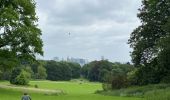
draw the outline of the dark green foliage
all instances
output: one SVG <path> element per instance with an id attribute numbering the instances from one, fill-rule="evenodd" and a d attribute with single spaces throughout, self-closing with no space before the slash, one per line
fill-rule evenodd
<path id="1" fill-rule="evenodd" d="M 149 84 L 152 83 L 158 83 L 162 81 L 163 80 L 169 80 L 168 77 L 170 74 L 169 63 L 170 65 L 170 51 L 169 46 L 170 40 L 169 36 L 170 32 L 169 29 L 170 23 L 169 19 L 170 15 L 170 1 L 168 0 L 142 0 L 142 7 L 139 11 L 138 17 L 141 21 L 142 25 L 141 25 L 132 32 L 129 41 L 131 48 L 133 48 L 133 52 L 131 54 L 132 60 L 135 65 L 135 67 L 138 67 L 138 71 L 136 71 L 136 78 L 133 79 L 136 79 L 134 84 L 143 85 Z"/>
<path id="2" fill-rule="evenodd" d="M 80 78 L 81 68 L 80 64 L 76 63 L 72 63 L 70 62 L 68 63 L 71 69 L 71 78 Z"/>
<path id="3" fill-rule="evenodd" d="M 83 66 L 82 70 L 82 74 L 83 76 L 91 81 L 95 81 L 104 82 L 103 84 L 103 88 L 106 92 L 106 90 L 114 89 L 118 89 L 127 87 L 129 84 L 127 76 L 128 72 L 132 71 L 133 69 L 134 71 L 134 67 L 133 66 L 129 64 L 113 63 L 110 62 L 105 60 L 101 60 L 103 61 L 94 61 L 90 63 Z"/>
<path id="4" fill-rule="evenodd" d="M 2 71 L 0 79 L 5 80 L 10 80 L 11 74 L 11 70 L 7 70 L 9 71 Z"/>
<path id="5" fill-rule="evenodd" d="M 10 80 L 11 85 L 12 84 L 16 84 L 17 82 L 16 81 L 16 77 L 21 73 L 22 69 L 23 68 L 18 67 L 16 69 L 15 67 L 12 71 L 11 77 Z"/>
<path id="6" fill-rule="evenodd" d="M 12 72 L 11 76 L 10 81 L 11 84 L 22 85 L 27 85 L 31 76 L 30 73 L 26 72 L 22 67 L 17 67 L 13 69 Z"/>
<path id="7" fill-rule="evenodd" d="M 106 75 L 105 79 L 105 83 L 102 83 L 107 85 L 105 86 L 109 86 L 107 90 L 111 89 L 114 90 L 112 89 L 116 89 L 127 88 L 125 87 L 129 86 L 128 73 L 133 70 L 134 70 L 133 66 L 128 64 L 121 64 L 117 63 L 116 65 L 116 62 L 113 66 L 113 69 Z"/>
<path id="8" fill-rule="evenodd" d="M 58 62 L 60 69 L 61 72 L 60 72 L 62 76 L 62 80 L 71 80 L 71 75 L 72 73 L 71 68 L 67 62 L 65 62 L 61 61 L 63 62 Z"/>
<path id="9" fill-rule="evenodd" d="M 45 66 L 45 67 L 47 71 L 47 79 L 49 80 L 53 80 L 53 81 L 57 80 L 61 80 L 62 78 L 62 74 L 60 70 L 59 65 L 54 61 L 47 61 L 46 65 Z"/>
<path id="10" fill-rule="evenodd" d="M 91 81 L 98 81 L 103 82 L 105 78 L 104 78 L 107 73 L 112 70 L 113 66 L 113 63 L 112 63 L 108 61 L 103 60 L 101 61 L 96 61 L 90 62 L 90 63 L 83 66 L 82 71 L 83 72 L 81 72 L 83 76 Z"/>
<path id="11" fill-rule="evenodd" d="M 35 23 L 38 21 L 35 10 L 35 1 L 33 0 L 0 0 L 0 67 L 9 68 L 17 66 L 19 62 L 26 61 L 31 61 L 35 60 L 35 54 L 38 54 L 43 55 L 42 46 L 43 46 L 42 41 L 40 38 L 41 34 L 41 30 L 36 26 L 39 26 Z"/>
<path id="12" fill-rule="evenodd" d="M 47 61 L 45 65 L 46 70 L 47 74 L 47 79 L 50 80 L 56 81 L 61 80 L 69 80 L 75 78 L 79 78 L 80 76 L 80 70 L 81 68 L 79 64 L 68 62 L 60 61 L 62 62 L 51 61 Z"/>

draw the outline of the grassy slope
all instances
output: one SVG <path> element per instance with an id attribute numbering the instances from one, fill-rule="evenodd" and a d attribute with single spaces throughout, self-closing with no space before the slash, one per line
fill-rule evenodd
<path id="1" fill-rule="evenodd" d="M 60 82 L 42 81 L 31 81 L 30 83 L 32 87 L 36 84 L 37 84 L 39 88 L 57 90 L 59 89 L 62 90 L 68 94 L 64 95 L 58 95 L 60 96 L 54 95 L 45 95 L 42 93 L 37 93 L 31 92 L 30 94 L 33 99 L 34 100 L 141 100 L 140 98 L 136 98 L 122 97 L 104 96 L 103 95 L 95 94 L 93 93 L 97 90 L 101 90 L 101 84 L 99 83 L 85 83 L 81 84 L 76 82 Z M 4 89 L 0 88 L 0 100 L 19 100 L 21 96 L 23 91 L 16 90 L 12 89 Z M 0 84 L 4 84 L 7 85 L 10 83 L 6 82 L 0 82 Z"/>

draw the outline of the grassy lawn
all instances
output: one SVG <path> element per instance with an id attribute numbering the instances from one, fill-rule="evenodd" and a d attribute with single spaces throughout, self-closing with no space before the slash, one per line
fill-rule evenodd
<path id="1" fill-rule="evenodd" d="M 62 91 L 67 94 L 55 95 L 57 94 L 47 95 L 46 93 L 42 93 L 33 91 L 27 91 L 31 96 L 33 100 L 143 100 L 140 98 L 132 98 L 128 97 L 106 96 L 93 93 L 97 90 L 101 90 L 102 88 L 100 83 L 92 83 L 86 82 L 88 83 L 72 82 L 61 82 L 43 81 L 31 81 L 30 84 L 30 86 L 26 88 L 34 88 L 35 85 L 38 85 L 38 89 L 41 89 L 46 90 L 44 89 L 53 90 L 62 90 Z M 23 90 L 12 88 L 0 88 L 0 100 L 19 100 L 25 90 Z M 9 82 L 2 81 L 4 82 L 0 82 L 0 85 L 6 86 L 10 85 L 9 84 Z M 9 86 L 13 87 L 15 86 L 11 86 L 11 85 Z"/>

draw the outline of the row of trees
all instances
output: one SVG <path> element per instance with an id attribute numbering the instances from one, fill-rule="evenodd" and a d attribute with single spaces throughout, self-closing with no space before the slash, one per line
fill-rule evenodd
<path id="1" fill-rule="evenodd" d="M 68 62 L 60 61 L 62 62 L 51 61 L 47 61 L 45 65 L 45 67 L 47 71 L 47 79 L 50 80 L 56 81 L 61 80 L 69 80 L 75 78 L 79 78 L 80 76 L 81 67 L 80 65 L 76 63 Z"/>
<path id="2" fill-rule="evenodd" d="M 55 81 L 64 80 L 68 80 L 83 77 L 91 81 L 105 82 L 103 83 L 108 84 L 112 87 L 108 87 L 110 88 L 117 88 L 124 87 L 127 85 L 127 81 L 123 81 L 120 85 L 120 81 L 124 80 L 127 80 L 127 76 L 129 72 L 130 72 L 135 69 L 134 68 L 133 66 L 129 64 L 113 63 L 106 60 L 97 61 L 93 61 L 87 64 L 82 67 L 78 64 L 77 63 L 65 62 L 64 61 L 58 62 L 54 61 L 50 60 L 52 61 L 39 61 L 39 63 L 27 64 L 25 63 L 18 67 L 13 68 L 10 72 L 9 69 L 7 72 L 1 73 L 1 79 L 5 79 L 10 80 L 11 83 L 14 84 L 18 84 L 23 85 L 28 84 L 29 80 L 32 79 L 45 79 Z M 116 83 L 117 85 L 117 86 L 115 85 Z"/>
<path id="3" fill-rule="evenodd" d="M 93 61 L 88 64 L 84 65 L 84 66 L 81 71 L 83 76 L 88 79 L 88 80 L 93 81 L 103 82 L 103 86 L 104 90 L 113 89 L 117 89 L 121 88 L 126 87 L 129 85 L 129 80 L 128 78 L 130 74 L 128 74 L 135 70 L 135 69 L 132 64 L 131 66 L 129 63 L 125 64 L 117 63 L 113 63 L 106 60 L 102 60 L 100 61 Z"/>
<path id="4" fill-rule="evenodd" d="M 39 61 L 38 63 L 28 64 L 22 64 L 18 67 L 14 67 L 14 68 L 5 72 L 1 72 L 0 79 L 2 79 L 11 80 L 9 81 L 13 84 L 17 84 L 24 85 L 28 84 L 29 80 L 32 79 L 46 79 L 55 81 L 62 80 L 69 80 L 75 78 L 79 78 L 80 76 L 81 66 L 79 64 L 75 63 L 60 61 L 62 62 L 50 61 Z"/>

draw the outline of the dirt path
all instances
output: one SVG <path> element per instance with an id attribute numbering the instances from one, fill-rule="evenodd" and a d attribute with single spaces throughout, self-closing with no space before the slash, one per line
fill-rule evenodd
<path id="1" fill-rule="evenodd" d="M 57 93 L 58 94 L 63 92 L 60 90 L 53 90 L 43 89 L 33 88 L 25 87 L 21 87 L 9 85 L 0 85 L 0 88 L 9 89 L 15 89 L 23 91 L 30 91 L 34 92 L 43 93 L 52 94 Z"/>

